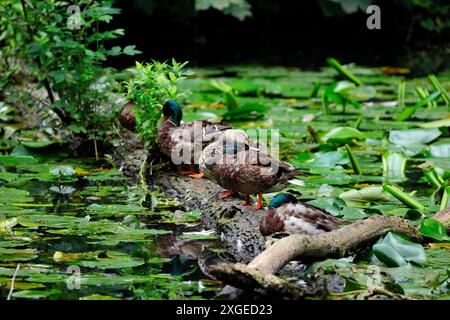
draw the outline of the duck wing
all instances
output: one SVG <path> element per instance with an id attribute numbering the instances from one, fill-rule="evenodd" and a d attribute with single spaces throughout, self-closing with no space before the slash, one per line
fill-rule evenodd
<path id="1" fill-rule="evenodd" d="M 298 213 L 294 215 L 310 223 L 317 225 L 317 227 L 325 231 L 330 231 L 338 229 L 342 224 L 344 222 L 336 218 L 326 211 L 322 209 L 308 204 L 303 203 L 301 204 L 296 204 L 296 207 L 300 209 L 305 208 L 302 210 L 298 210 Z"/>
<path id="2" fill-rule="evenodd" d="M 307 234 L 311 235 L 335 230 L 340 228 L 344 221 L 339 220 L 324 210 L 304 203 L 298 203 L 294 204 L 286 204 L 278 208 L 272 208 L 268 210 L 266 216 L 260 221 L 260 231 L 262 235 L 267 236 L 276 233 L 299 234 Z"/>
<path id="3" fill-rule="evenodd" d="M 204 142 L 209 143 L 214 140 L 226 130 L 231 129 L 231 125 L 224 124 L 221 122 L 214 122 L 206 120 L 196 120 L 198 121 L 193 121 L 182 124 L 177 130 L 183 132 L 182 136 L 184 140 L 192 142 Z"/>
<path id="4" fill-rule="evenodd" d="M 258 148 L 252 147 L 247 145 L 246 149 L 248 162 L 247 163 L 263 167 L 271 167 L 275 174 L 278 178 L 288 180 L 300 174 L 300 172 L 291 165 L 285 162 L 279 160 L 271 156 L 265 152 Z"/>

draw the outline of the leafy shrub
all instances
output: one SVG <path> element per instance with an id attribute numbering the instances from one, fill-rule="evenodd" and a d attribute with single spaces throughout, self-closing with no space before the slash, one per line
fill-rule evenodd
<path id="1" fill-rule="evenodd" d="M 178 63 L 173 59 L 171 64 L 163 62 L 154 61 L 146 64 L 136 63 L 137 72 L 134 78 L 126 83 L 127 97 L 130 101 L 136 102 L 136 106 L 133 110 L 136 122 L 136 128 L 139 135 L 145 142 L 147 147 L 156 144 L 158 121 L 161 119 L 162 107 L 165 101 L 170 100 L 179 100 L 188 94 L 186 91 L 181 91 L 178 86 L 179 82 L 183 80 L 190 73 L 182 69 L 187 63 Z"/>
<path id="2" fill-rule="evenodd" d="M 105 27 L 120 10 L 112 7 L 112 1 L 104 0 L 74 2 L 79 7 L 70 7 L 68 3 L 54 0 L 34 0 L 24 1 L 12 0 L 2 2 L 0 13 L 2 17 L 0 24 L 0 33 L 2 66 L 0 77 L 0 86 L 6 87 L 15 83 L 13 79 L 21 73 L 26 74 L 27 86 L 31 82 L 32 90 L 23 90 L 17 99 L 20 103 L 36 108 L 52 109 L 59 117 L 63 125 L 80 135 L 88 138 L 103 137 L 110 132 L 111 124 L 118 109 L 116 98 L 110 94 L 115 83 L 108 76 L 111 70 L 102 66 L 107 57 L 123 54 L 133 55 L 139 52 L 132 46 L 121 48 L 117 46 L 108 47 L 106 43 L 124 35 L 124 29 L 107 30 Z M 29 94 L 40 89 L 45 88 L 46 97 Z M 11 92 L 21 91 L 16 87 L 10 87 Z"/>

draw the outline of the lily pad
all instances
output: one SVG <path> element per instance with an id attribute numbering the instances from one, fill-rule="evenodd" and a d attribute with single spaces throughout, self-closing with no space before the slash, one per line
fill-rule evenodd
<path id="1" fill-rule="evenodd" d="M 398 130 L 394 130 L 390 131 L 389 135 L 389 139 L 391 143 L 398 145 L 424 144 L 426 144 L 438 138 L 442 134 L 439 129 L 434 128 L 432 129 L 420 129 Z"/>
<path id="2" fill-rule="evenodd" d="M 385 238 L 373 246 L 373 252 L 379 260 L 389 267 L 397 267 L 405 265 L 409 262 L 414 262 L 420 264 L 426 261 L 425 251 L 421 245 L 412 242 L 400 234 L 389 232 Z"/>

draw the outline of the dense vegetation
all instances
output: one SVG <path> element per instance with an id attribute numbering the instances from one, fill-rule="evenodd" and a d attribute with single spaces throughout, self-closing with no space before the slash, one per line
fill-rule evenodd
<path id="1" fill-rule="evenodd" d="M 238 128 L 279 129 L 281 157 L 306 174 L 288 188 L 303 201 L 326 210 L 335 216 L 350 221 L 357 221 L 376 214 L 401 216 L 421 228 L 421 234 L 432 241 L 426 247 L 394 233 L 390 233 L 359 256 L 315 262 L 293 280 L 325 276 L 334 283 L 323 294 L 326 299 L 363 299 L 369 297 L 372 285 L 382 282 L 394 292 L 409 298 L 448 299 L 450 290 L 449 269 L 450 258 L 449 237 L 441 224 L 429 217 L 449 204 L 450 158 L 449 71 L 414 79 L 406 68 L 368 68 L 341 64 L 333 57 L 323 63 L 326 67 L 313 71 L 279 67 L 243 66 L 197 68 L 178 62 L 137 62 L 135 67 L 120 71 L 104 66 L 107 59 L 121 54 L 134 55 L 140 53 L 132 44 L 121 48 L 109 42 L 125 34 L 123 29 L 108 30 L 108 24 L 119 12 L 109 1 L 81 2 L 83 10 L 79 18 L 67 12 L 67 4 L 59 1 L 2 1 L 0 29 L 0 129 L 0 294 L 6 299 L 151 299 L 212 298 L 223 284 L 207 278 L 198 268 L 195 252 L 206 246 L 219 253 L 223 251 L 218 236 L 200 225 L 201 211 L 184 211 L 182 202 L 148 186 L 141 171 L 140 183 L 131 183 L 109 155 L 124 137 L 116 116 L 126 100 L 136 102 L 137 132 L 148 148 L 154 145 L 162 105 L 167 98 L 176 99 L 184 106 L 184 121 L 203 119 L 225 120 Z M 250 19 L 253 2 L 241 1 L 196 1 L 197 10 L 215 8 L 242 19 Z M 398 1 L 399 5 L 416 7 L 433 21 L 422 26 L 438 32 L 449 27 L 437 19 L 449 6 L 442 4 L 440 12 L 427 1 Z M 351 13 L 366 2 L 356 0 L 351 8 L 342 1 L 324 1 L 320 4 Z M 73 150 L 83 151 L 83 158 L 73 157 Z M 81 29 L 71 29 L 80 21 L 84 21 Z M 266 201 L 275 195 L 267 194 Z"/>

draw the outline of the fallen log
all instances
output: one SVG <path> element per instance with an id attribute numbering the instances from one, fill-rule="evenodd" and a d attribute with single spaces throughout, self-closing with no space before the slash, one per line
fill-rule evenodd
<path id="1" fill-rule="evenodd" d="M 200 209 L 202 213 L 202 221 L 207 228 L 215 229 L 221 240 L 224 248 L 234 256 L 235 260 L 243 263 L 247 263 L 264 250 L 265 241 L 263 236 L 259 233 L 259 223 L 265 214 L 265 210 L 255 210 L 241 205 L 243 199 L 234 197 L 223 200 L 218 200 L 218 195 L 224 191 L 221 187 L 205 179 L 200 180 L 182 176 L 164 173 L 165 174 L 157 174 L 151 178 L 154 185 L 158 186 L 167 194 L 175 196 L 182 200 L 184 207 L 188 210 Z"/>
<path id="2" fill-rule="evenodd" d="M 238 262 L 247 263 L 264 250 L 265 240 L 259 231 L 259 223 L 265 214 L 265 210 L 255 210 L 241 205 L 244 198 L 231 197 L 223 200 L 218 199 L 218 195 L 225 190 L 207 179 L 194 179 L 190 177 L 176 174 L 170 168 L 169 162 L 159 159 L 160 155 L 136 147 L 138 140 L 135 135 L 129 132 L 122 132 L 123 139 L 113 155 L 125 174 L 137 182 L 143 174 L 148 184 L 156 188 L 160 188 L 163 192 L 180 200 L 186 210 L 200 209 L 202 213 L 202 221 L 205 228 L 214 229 L 221 240 L 223 246 Z"/>
<path id="3" fill-rule="evenodd" d="M 316 235 L 292 235 L 279 240 L 260 254 L 246 266 L 239 265 L 233 266 L 221 264 L 210 267 L 210 272 L 219 279 L 228 284 L 233 285 L 240 289 L 249 289 L 248 283 L 254 284 L 254 289 L 263 289 L 267 286 L 260 279 L 265 279 L 268 274 L 273 275 L 289 262 L 293 260 L 299 260 L 303 262 L 319 261 L 330 258 L 342 258 L 356 253 L 367 248 L 376 241 L 390 231 L 398 232 L 417 242 L 424 242 L 417 227 L 410 224 L 407 220 L 397 217 L 375 215 L 365 220 L 359 221 L 337 230 Z M 448 226 L 450 217 L 450 206 L 433 216 L 433 218 Z M 228 286 L 221 291 L 234 296 L 239 295 L 239 291 Z M 269 280 L 276 284 L 281 281 L 271 276 Z M 253 277 L 252 279 L 243 279 L 244 276 Z"/>
<path id="4" fill-rule="evenodd" d="M 272 274 L 268 273 L 264 273 L 252 268 L 249 268 L 247 265 L 238 263 L 232 264 L 226 264 L 210 265 L 209 271 L 215 275 L 218 279 L 227 279 L 227 283 L 228 283 L 237 287 L 251 291 L 256 291 L 260 290 L 265 296 L 273 296 L 286 298 L 289 299 L 296 299 L 300 297 L 317 295 L 318 290 L 303 288 L 291 283 Z"/>
<path id="5" fill-rule="evenodd" d="M 213 228 L 220 237 L 224 247 L 236 260 L 238 264 L 219 264 L 210 266 L 208 272 L 228 285 L 221 292 L 226 295 L 238 297 L 241 291 L 235 287 L 247 290 L 258 290 L 267 294 L 281 294 L 287 297 L 303 297 L 307 292 L 274 275 L 292 260 L 300 260 L 304 262 L 320 261 L 329 258 L 339 258 L 351 255 L 367 248 L 391 230 L 400 233 L 416 241 L 423 241 L 417 229 L 406 220 L 397 217 L 376 215 L 331 232 L 312 236 L 292 235 L 277 241 L 264 251 L 265 240 L 259 231 L 259 223 L 265 214 L 265 210 L 255 210 L 241 205 L 243 199 L 233 198 L 218 200 L 218 194 L 224 190 L 212 182 L 205 179 L 199 180 L 171 173 L 154 170 L 153 160 L 149 160 L 151 153 L 135 147 L 137 143 L 125 142 L 114 156 L 120 162 L 125 174 L 136 179 L 141 174 L 143 162 L 147 162 L 147 182 L 182 201 L 187 210 L 201 209 L 202 213 L 202 220 L 206 228 Z M 450 206 L 432 217 L 443 223 L 450 230 Z M 167 168 L 168 164 L 158 163 L 157 168 Z"/>

